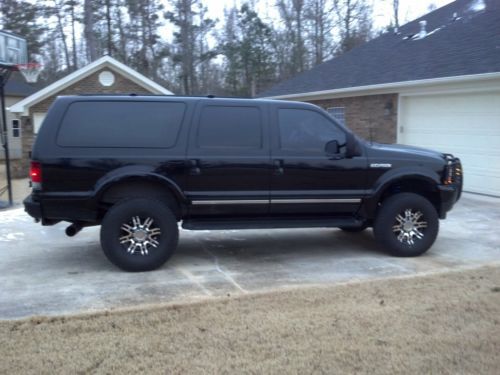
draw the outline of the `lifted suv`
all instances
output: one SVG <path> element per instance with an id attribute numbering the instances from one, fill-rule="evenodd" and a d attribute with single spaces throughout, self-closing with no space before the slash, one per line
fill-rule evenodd
<path id="1" fill-rule="evenodd" d="M 217 229 L 335 227 L 354 232 L 373 226 L 375 237 L 386 251 L 397 256 L 417 256 L 428 250 L 436 239 L 439 223 L 460 197 L 462 185 L 462 172 L 459 160 L 449 155 L 408 146 L 372 144 L 359 139 L 320 108 L 307 103 L 263 100 L 181 97 L 99 96 L 58 97 L 47 114 L 34 145 L 31 165 L 32 193 L 24 202 L 26 211 L 44 226 L 64 221 L 72 223 L 65 232 L 71 237 L 85 226 L 101 225 L 101 245 L 110 262 L 127 271 L 142 271 L 155 269 L 165 263 L 175 249 L 178 241 L 178 221 L 186 229 Z"/>

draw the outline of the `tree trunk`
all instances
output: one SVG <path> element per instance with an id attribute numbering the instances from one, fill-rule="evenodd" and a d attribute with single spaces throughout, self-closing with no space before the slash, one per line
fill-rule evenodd
<path id="1" fill-rule="evenodd" d="M 70 60 L 70 56 L 66 39 L 66 36 L 64 31 L 64 27 L 62 19 L 60 12 L 60 8 L 59 4 L 55 1 L 54 0 L 55 10 L 55 14 L 57 19 L 58 25 L 59 35 L 60 35 L 63 46 L 64 56 L 67 68 L 67 69 L 71 69 L 72 65 Z"/>
<path id="2" fill-rule="evenodd" d="M 399 27 L 399 0 L 393 0 L 393 8 L 395 27 L 397 30 Z"/>
<path id="3" fill-rule="evenodd" d="M 117 23 L 119 39 L 119 46 L 120 50 L 119 52 L 123 62 L 127 65 L 128 59 L 128 55 L 127 57 L 126 49 L 127 41 L 123 23 L 122 11 L 120 6 L 119 5 L 116 9 L 115 18 Z"/>
<path id="4" fill-rule="evenodd" d="M 94 32 L 94 14 L 92 4 L 92 0 L 84 0 L 84 38 L 86 42 L 87 50 L 87 56 L 91 62 L 97 59 L 97 43 L 96 38 Z"/>
<path id="5" fill-rule="evenodd" d="M 107 54 L 110 56 L 114 55 L 113 54 L 112 32 L 111 15 L 111 0 L 106 0 L 105 4 L 106 8 L 106 15 L 107 35 Z"/>
<path id="6" fill-rule="evenodd" d="M 78 68 L 77 47 L 76 42 L 76 38 L 75 21 L 76 23 L 75 16 L 75 5 L 77 5 L 73 2 L 70 3 L 71 18 L 72 38 L 72 45 L 73 65 L 74 69 L 77 70 Z"/>

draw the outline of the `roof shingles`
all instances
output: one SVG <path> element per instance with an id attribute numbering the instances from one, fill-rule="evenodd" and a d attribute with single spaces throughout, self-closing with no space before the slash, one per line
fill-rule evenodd
<path id="1" fill-rule="evenodd" d="M 500 0 L 482 0 L 486 5 L 485 11 L 472 11 L 470 6 L 478 0 L 457 0 L 401 27 L 398 33 L 388 32 L 336 58 L 330 60 L 277 85 L 257 96 L 262 97 L 272 97 L 362 86 L 456 76 L 496 72 L 500 72 Z M 422 39 L 405 38 L 419 33 L 421 20 L 425 20 L 427 24 L 426 28 L 428 35 Z M 454 13 L 459 17 L 454 20 Z"/>

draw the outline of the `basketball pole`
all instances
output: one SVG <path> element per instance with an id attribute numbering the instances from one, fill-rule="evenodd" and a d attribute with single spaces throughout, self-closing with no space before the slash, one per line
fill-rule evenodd
<path id="1" fill-rule="evenodd" d="M 8 202 L 9 207 L 13 205 L 12 187 L 12 183 L 10 169 L 10 161 L 9 146 L 8 137 L 9 139 L 8 128 L 6 119 L 5 102 L 5 95 L 4 88 L 12 71 L 9 69 L 0 75 L 0 99 L 2 126 L 3 127 L 2 131 L 3 135 L 2 144 L 4 151 L 6 167 L 7 186 L 8 192 Z"/>

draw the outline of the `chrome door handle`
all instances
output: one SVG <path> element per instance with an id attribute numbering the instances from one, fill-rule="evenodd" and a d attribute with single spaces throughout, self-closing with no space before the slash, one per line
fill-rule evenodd
<path id="1" fill-rule="evenodd" d="M 283 175 L 284 173 L 283 164 L 283 160 L 277 159 L 275 160 L 274 161 L 274 174 L 277 175 Z"/>
<path id="2" fill-rule="evenodd" d="M 190 159 L 189 162 L 190 169 L 189 170 L 190 175 L 199 175 L 201 174 L 201 170 L 199 166 L 199 160 L 197 159 Z"/>

